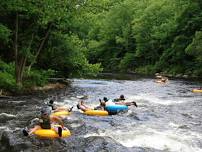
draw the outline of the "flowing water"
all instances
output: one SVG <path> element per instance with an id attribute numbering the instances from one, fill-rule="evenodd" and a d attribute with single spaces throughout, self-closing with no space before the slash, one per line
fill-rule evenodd
<path id="1" fill-rule="evenodd" d="M 105 96 L 112 99 L 119 97 L 123 93 L 128 101 L 136 101 L 139 107 L 130 106 L 128 112 L 115 115 L 102 117 L 96 116 L 87 116 L 80 113 L 78 109 L 74 108 L 74 110 L 68 119 L 77 117 L 83 121 L 88 131 L 81 133 L 79 131 L 79 136 L 85 139 L 96 136 L 103 137 L 109 137 L 118 143 L 132 151 L 139 147 L 144 148 L 138 151 L 156 151 L 179 152 L 202 152 L 202 93 L 192 93 L 191 89 L 196 88 L 201 84 L 193 81 L 177 80 L 171 80 L 166 84 L 159 84 L 154 82 L 154 79 L 148 78 L 143 78 L 133 77 L 128 80 L 121 80 L 113 79 L 109 80 L 105 79 L 70 79 L 71 83 L 71 91 L 66 91 L 57 102 L 58 104 L 73 105 L 76 107 L 80 97 L 84 95 L 89 96 L 85 101 L 86 105 L 93 107 L 99 105 L 99 99 L 101 99 Z M 79 124 L 72 124 L 72 128 Z M 47 97 L 44 101 L 48 101 Z M 78 142 L 76 146 L 80 146 Z M 92 150 L 88 149 L 88 151 L 96 151 Z"/>
<path id="2" fill-rule="evenodd" d="M 112 99 L 117 97 L 122 94 L 124 94 L 128 101 L 136 101 L 138 105 L 138 108 L 131 106 L 127 114 L 121 114 L 103 118 L 97 117 L 99 118 L 84 116 L 84 118 L 89 125 L 94 125 L 100 129 L 98 135 L 103 136 L 109 136 L 125 146 L 130 147 L 136 146 L 141 147 L 147 147 L 165 151 L 199 152 L 202 151 L 202 94 L 198 93 L 198 94 L 191 92 L 192 88 L 197 87 L 196 83 L 177 80 L 171 80 L 166 84 L 156 84 L 153 79 L 122 80 L 84 80 L 74 79 L 72 85 L 77 88 L 83 91 L 83 94 L 88 95 L 90 99 L 86 100 L 86 104 L 94 106 L 98 105 L 98 99 L 105 96 Z M 91 134 L 87 134 L 86 136 L 91 136 Z"/>

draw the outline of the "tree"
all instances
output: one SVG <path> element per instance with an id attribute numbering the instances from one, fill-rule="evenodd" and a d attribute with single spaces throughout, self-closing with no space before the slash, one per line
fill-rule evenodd
<path id="1" fill-rule="evenodd" d="M 14 52 L 16 77 L 16 82 L 18 86 L 22 86 L 23 73 L 28 62 L 30 64 L 30 68 L 35 63 L 38 56 L 43 48 L 52 28 L 56 29 L 58 24 L 61 24 L 64 20 L 68 18 L 68 9 L 70 6 L 71 2 L 67 0 L 45 0 L 47 1 L 32 0 L 28 1 L 24 0 L 10 0 L 1 2 L 1 8 L 3 13 L 0 18 L 4 19 L 2 24 L 13 33 L 10 38 L 10 46 L 14 48 Z M 5 20 L 6 17 L 9 20 Z"/>

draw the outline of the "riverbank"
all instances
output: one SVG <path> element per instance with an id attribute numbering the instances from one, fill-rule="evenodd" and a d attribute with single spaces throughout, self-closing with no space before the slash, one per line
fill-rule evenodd
<path id="1" fill-rule="evenodd" d="M 49 83 L 45 84 L 47 85 L 41 86 L 35 86 L 27 88 L 23 88 L 20 90 L 15 91 L 11 91 L 3 89 L 0 89 L 0 98 L 9 98 L 13 96 L 26 95 L 33 94 L 31 95 L 36 94 L 42 94 L 47 93 L 51 91 L 64 89 L 65 88 L 69 86 L 70 85 L 70 81 L 66 80 L 68 79 L 60 78 L 51 78 L 53 79 L 49 79 Z"/>
<path id="2" fill-rule="evenodd" d="M 101 73 L 97 76 L 100 78 L 105 78 L 109 77 L 111 78 L 123 80 L 123 79 L 127 79 L 142 78 L 155 78 L 155 74 L 151 74 L 139 73 L 134 72 L 130 71 L 126 73 L 120 72 L 122 73 L 113 73 L 109 72 Z M 189 75 L 178 74 L 176 75 L 168 74 L 161 72 L 162 73 L 158 73 L 161 75 L 169 78 L 170 79 L 183 80 L 194 81 L 198 81 L 202 82 L 202 77 L 193 76 Z"/>
<path id="3" fill-rule="evenodd" d="M 42 93 L 43 94 L 48 92 L 51 91 L 63 89 L 69 86 L 70 86 L 71 82 L 68 79 L 64 78 L 50 78 L 49 81 L 49 83 L 43 86 L 35 86 L 28 88 L 23 89 L 19 91 L 9 92 L 11 91 L 0 89 L 0 98 L 8 98 L 11 96 L 25 95 L 32 94 L 38 94 Z M 95 78 L 97 79 L 111 79 L 124 80 L 128 79 L 129 80 L 133 80 L 141 78 L 155 78 L 155 74 L 149 75 L 150 74 L 146 74 L 131 72 L 132 71 L 125 73 L 101 73 Z M 198 81 L 200 83 L 202 82 L 202 78 L 198 77 L 192 77 L 187 75 L 183 75 L 181 74 L 175 75 L 167 74 L 162 72 L 158 74 L 168 77 L 169 79 L 178 80 L 194 81 Z M 92 77 L 93 78 L 94 80 L 94 77 Z"/>

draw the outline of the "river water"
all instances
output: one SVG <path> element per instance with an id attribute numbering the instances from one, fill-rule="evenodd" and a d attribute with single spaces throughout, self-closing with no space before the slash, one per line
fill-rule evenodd
<path id="1" fill-rule="evenodd" d="M 202 93 L 192 93 L 191 90 L 200 86 L 201 83 L 192 81 L 178 80 L 171 80 L 166 84 L 159 84 L 154 82 L 154 79 L 150 78 L 134 77 L 130 78 L 130 80 L 106 79 L 70 79 L 71 83 L 71 88 L 60 94 L 60 98 L 58 98 L 57 103 L 63 105 L 72 105 L 75 107 L 68 119 L 71 120 L 77 118 L 83 122 L 87 131 L 80 133 L 83 131 L 75 131 L 78 124 L 74 123 L 70 126 L 73 130 L 74 134 L 72 138 L 75 136 L 79 136 L 84 139 L 88 139 L 94 137 L 108 137 L 117 143 L 131 151 L 134 151 L 138 148 L 143 148 L 136 151 L 155 151 L 178 152 L 202 152 Z M 134 106 L 130 106 L 128 112 L 115 115 L 102 117 L 94 116 L 87 116 L 82 114 L 76 107 L 76 105 L 80 99 L 77 99 L 84 95 L 89 97 L 85 101 L 86 105 L 93 107 L 99 105 L 99 99 L 101 99 L 105 96 L 112 99 L 119 97 L 123 93 L 128 101 L 136 101 L 138 106 L 137 108 Z M 88 149 L 88 151 L 95 151 L 96 143 L 94 149 Z M 47 102 L 49 98 L 45 98 L 43 101 Z M 19 126 L 16 123 L 14 127 Z M 67 143 L 73 142 L 67 140 Z M 78 147 L 80 143 L 76 143 Z M 22 121 L 20 125 L 22 127 Z M 119 151 L 117 148 L 115 151 Z M 112 151 L 108 149 L 107 151 Z M 126 151 L 122 149 L 121 151 Z"/>
<path id="2" fill-rule="evenodd" d="M 94 106 L 98 104 L 98 99 L 105 96 L 112 99 L 117 97 L 122 94 L 124 94 L 128 101 L 136 101 L 138 105 L 138 108 L 131 106 L 127 114 L 121 114 L 104 118 L 100 118 L 84 117 L 89 125 L 96 125 L 99 129 L 98 135 L 103 136 L 109 136 L 125 146 L 130 147 L 136 146 L 141 147 L 147 147 L 165 151 L 199 152 L 202 152 L 202 94 L 191 93 L 191 90 L 199 85 L 195 82 L 176 80 L 171 80 L 166 84 L 156 84 L 153 79 L 144 78 L 140 78 L 135 80 L 85 80 L 77 79 L 73 80 L 72 86 L 79 89 L 82 94 L 90 96 L 86 103 L 86 104 Z M 88 134 L 84 136 L 92 136 Z"/>

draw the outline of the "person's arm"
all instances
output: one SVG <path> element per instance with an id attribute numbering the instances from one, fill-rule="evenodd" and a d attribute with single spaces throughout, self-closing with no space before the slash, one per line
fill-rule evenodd
<path id="1" fill-rule="evenodd" d="M 103 106 L 101 106 L 101 110 L 104 111 L 105 111 L 105 107 Z"/>
<path id="2" fill-rule="evenodd" d="M 61 125 L 63 127 L 64 127 L 64 123 L 63 122 L 59 117 L 55 116 L 50 116 L 51 121 L 58 122 L 60 126 Z"/>

